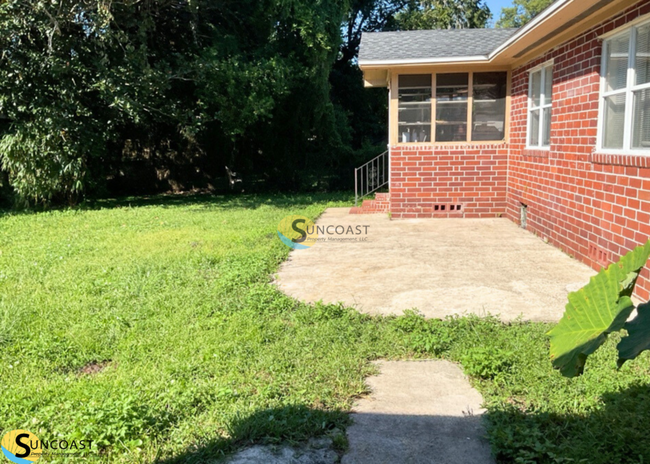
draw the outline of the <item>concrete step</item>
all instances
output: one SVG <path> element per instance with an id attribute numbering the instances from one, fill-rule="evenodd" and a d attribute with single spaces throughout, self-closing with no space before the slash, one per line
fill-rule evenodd
<path id="1" fill-rule="evenodd" d="M 381 207 L 363 207 L 352 207 L 349 212 L 349 214 L 368 214 L 385 213 L 389 212 L 389 206 Z"/>
<path id="2" fill-rule="evenodd" d="M 390 202 L 388 201 L 368 200 L 364 200 L 362 204 L 362 207 L 371 207 L 369 208 L 378 207 L 385 207 L 390 205 Z"/>
<path id="3" fill-rule="evenodd" d="M 350 214 L 367 214 L 386 213 L 390 211 L 390 197 L 388 193 L 376 193 L 376 199 L 372 200 L 372 199 L 363 200 L 361 206 L 352 208 L 350 211 Z"/>

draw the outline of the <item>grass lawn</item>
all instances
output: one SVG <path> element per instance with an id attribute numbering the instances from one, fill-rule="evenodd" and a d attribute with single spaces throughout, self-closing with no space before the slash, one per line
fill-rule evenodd
<path id="1" fill-rule="evenodd" d="M 379 358 L 444 357 L 461 363 L 487 401 L 489 437 L 498 460 L 505 463 L 650 463 L 650 442 L 647 438 L 650 409 L 650 358 L 646 355 L 616 371 L 614 341 L 588 362 L 587 374 L 577 380 L 564 379 L 550 367 L 545 324 L 514 323 L 505 326 L 494 319 L 460 318 L 427 322 L 413 312 L 399 318 L 369 317 L 337 305 L 305 305 L 279 293 L 271 283 L 273 273 L 289 251 L 276 236 L 277 223 L 289 213 L 317 217 L 326 207 L 346 204 L 347 197 L 300 195 L 174 198 L 98 204 L 98 208 L 0 216 L 0 435 L 21 427 L 44 439 L 59 437 L 95 440 L 93 462 L 204 462 L 254 442 L 295 442 L 346 428 L 347 412 L 355 397 L 365 392 L 364 378 L 373 371 L 368 361 Z M 343 451 L 346 442 L 339 438 L 335 442 Z"/>

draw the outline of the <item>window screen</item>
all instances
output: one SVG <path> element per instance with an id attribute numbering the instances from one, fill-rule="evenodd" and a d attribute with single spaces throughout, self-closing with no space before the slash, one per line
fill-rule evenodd
<path id="1" fill-rule="evenodd" d="M 473 76 L 473 88 L 472 141 L 497 140 L 504 140 L 505 130 L 506 100 L 507 84 L 507 72 L 493 72 L 491 73 L 475 73 Z"/>
<path id="2" fill-rule="evenodd" d="M 469 140 L 468 133 L 472 132 L 471 141 L 502 141 L 505 135 L 508 72 L 419 74 L 398 75 L 398 143 L 457 142 L 465 142 Z M 470 93 L 472 104 L 470 107 Z"/>
<path id="3" fill-rule="evenodd" d="M 400 142 L 404 143 L 419 142 L 431 142 L 431 109 L 432 87 L 432 77 L 429 73 L 424 75 L 399 75 L 399 116 L 398 121 Z"/>
<path id="4" fill-rule="evenodd" d="M 469 82 L 469 75 L 466 73 L 455 73 L 453 74 L 437 74 L 436 79 L 436 141 L 442 142 L 461 141 L 467 141 L 468 102 Z"/>

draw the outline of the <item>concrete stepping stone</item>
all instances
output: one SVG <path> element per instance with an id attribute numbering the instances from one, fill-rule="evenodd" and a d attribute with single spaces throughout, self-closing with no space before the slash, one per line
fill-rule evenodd
<path id="1" fill-rule="evenodd" d="M 373 394 L 355 404 L 353 416 L 354 424 L 348 428 L 349 449 L 342 459 L 342 464 L 493 464 L 490 448 L 484 437 L 485 433 L 482 422 L 482 395 L 472 388 L 459 367 L 451 362 L 435 360 L 431 361 L 379 361 L 380 374 L 367 380 Z"/>

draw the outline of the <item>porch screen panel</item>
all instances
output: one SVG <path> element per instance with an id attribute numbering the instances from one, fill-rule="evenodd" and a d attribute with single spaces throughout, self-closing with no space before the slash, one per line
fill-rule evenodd
<path id="1" fill-rule="evenodd" d="M 506 98 L 507 86 L 507 72 L 491 72 L 489 73 L 474 73 L 473 80 L 472 141 L 494 141 L 503 140 L 505 135 Z"/>
<path id="2" fill-rule="evenodd" d="M 469 75 L 466 73 L 452 73 L 448 74 L 437 74 L 436 79 L 436 141 L 440 142 L 467 141 L 467 128 L 469 81 Z"/>
<path id="3" fill-rule="evenodd" d="M 399 115 L 398 119 L 399 135 L 400 142 L 404 143 L 427 142 L 431 142 L 431 110 L 432 88 L 432 74 L 426 74 L 422 75 L 399 75 L 399 102 L 398 107 Z"/>

